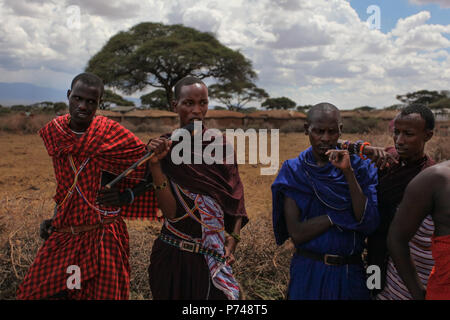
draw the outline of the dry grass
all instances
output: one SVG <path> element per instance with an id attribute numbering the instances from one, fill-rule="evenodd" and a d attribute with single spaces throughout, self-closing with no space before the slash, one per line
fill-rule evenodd
<path id="1" fill-rule="evenodd" d="M 29 134 L 30 133 L 35 133 L 53 118 L 54 116 L 47 114 L 41 114 L 26 116 L 25 114 L 17 113 L 13 113 L 0 117 L 0 132 L 2 131 L 6 132 L 23 133 Z"/>
<path id="2" fill-rule="evenodd" d="M 38 226 L 43 219 L 51 217 L 53 205 L 52 197 L 55 189 L 54 175 L 51 160 L 48 156 L 40 139 L 36 134 L 24 135 L 0 133 L 0 148 L 3 152 L 0 158 L 0 299 L 15 299 L 15 293 L 42 242 L 38 235 Z M 286 298 L 290 259 L 293 249 L 289 241 L 279 248 L 275 244 L 271 220 L 271 194 L 270 187 L 276 176 L 260 176 L 261 165 L 252 165 L 246 164 L 239 167 L 245 190 L 246 206 L 250 219 L 249 223 L 242 231 L 242 240 L 236 251 L 237 260 L 234 266 L 234 272 L 241 286 L 244 299 L 282 299 Z M 131 299 L 151 299 L 147 270 L 152 244 L 161 227 L 160 223 L 143 221 L 127 221 L 130 238 L 131 257 L 130 262 L 132 270 L 131 279 Z M 280 164 L 285 160 L 296 156 L 309 145 L 305 135 L 300 133 L 280 133 Z M 427 145 L 427 152 L 438 161 L 450 159 L 450 148 L 447 137 L 434 137 Z M 392 145 L 391 138 L 387 135 L 368 134 L 362 137 L 376 145 Z M 344 139 L 357 140 L 357 135 L 344 135 Z M 138 134 L 143 141 L 147 141 L 150 135 L 146 134 Z"/>

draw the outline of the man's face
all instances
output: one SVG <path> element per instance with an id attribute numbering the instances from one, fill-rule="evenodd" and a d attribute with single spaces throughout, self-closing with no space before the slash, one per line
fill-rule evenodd
<path id="1" fill-rule="evenodd" d="M 174 110 L 179 114 L 180 120 L 180 127 L 183 127 L 192 122 L 196 120 L 199 121 L 203 121 L 205 115 L 208 109 L 208 91 L 205 85 L 196 83 L 191 85 L 182 86 L 180 92 L 179 99 L 173 102 Z"/>
<path id="2" fill-rule="evenodd" d="M 319 159 L 328 161 L 328 156 L 324 154 L 330 149 L 334 149 L 341 134 L 342 126 L 339 122 L 339 118 L 337 113 L 333 111 L 321 111 L 314 115 L 310 123 L 305 124 L 305 133 L 307 136 L 308 134 L 314 157 L 318 160 Z"/>
<path id="3" fill-rule="evenodd" d="M 419 113 L 413 113 L 405 116 L 399 115 L 394 119 L 394 132 L 393 137 L 396 150 L 402 160 L 415 160 L 424 156 L 424 151 L 425 143 L 432 137 L 433 133 L 431 130 L 426 129 L 426 123 Z"/>
<path id="4" fill-rule="evenodd" d="M 71 118 L 71 123 L 73 122 L 74 127 L 78 129 L 86 129 L 90 124 L 93 118 L 100 103 L 101 99 L 100 95 L 102 90 L 98 87 L 92 86 L 87 85 L 81 81 L 77 81 L 73 86 L 72 90 L 68 90 L 67 96 L 69 101 L 69 111 Z"/>

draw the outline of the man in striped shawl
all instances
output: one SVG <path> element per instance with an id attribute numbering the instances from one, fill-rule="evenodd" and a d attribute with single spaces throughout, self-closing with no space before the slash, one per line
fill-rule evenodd
<path id="1" fill-rule="evenodd" d="M 430 140 L 433 135 L 434 123 L 434 116 L 430 109 L 423 105 L 413 104 L 403 109 L 394 119 L 393 137 L 395 147 L 389 147 L 384 150 L 380 148 L 366 147 L 364 151 L 368 157 L 378 164 L 380 168 L 378 172 L 379 184 L 377 188 L 378 194 L 378 207 L 380 215 L 380 224 L 376 231 L 368 239 L 368 265 L 376 265 L 380 267 L 382 274 L 382 288 L 373 292 L 376 299 L 387 300 L 410 300 L 412 297 L 397 271 L 387 249 L 387 236 L 390 225 L 404 194 L 407 185 L 414 177 L 427 167 L 432 166 L 434 162 L 424 151 L 426 142 Z M 416 233 L 409 243 L 412 258 L 423 286 L 426 287 L 429 275 L 433 267 L 434 263 L 431 252 L 432 237 L 434 229 L 434 225 L 429 213 L 422 222 Z M 390 167 L 385 167 L 387 156 L 392 156 L 397 160 L 397 164 L 391 163 Z"/>
<path id="2" fill-rule="evenodd" d="M 421 171 L 408 185 L 403 199 L 391 225 L 388 236 L 388 245 L 392 258 L 399 273 L 414 299 L 439 300 L 450 300 L 450 197 L 450 161 L 446 161 Z M 429 278 L 425 289 L 418 274 L 418 269 L 413 265 L 409 243 L 417 231 L 425 216 L 431 214 L 435 227 L 435 231 L 432 237 L 432 252 L 435 264 Z"/>
<path id="3" fill-rule="evenodd" d="M 69 102 L 69 114 L 55 118 L 43 128 L 39 132 L 52 159 L 57 183 L 55 215 L 49 222 L 53 231 L 38 252 L 34 261 L 18 290 L 17 295 L 18 299 L 45 299 L 49 298 L 82 299 L 129 299 L 130 266 L 128 261 L 129 253 L 129 240 L 126 225 L 122 218 L 155 218 L 157 206 L 152 190 L 141 196 L 135 197 L 131 188 L 144 180 L 145 168 L 138 169 L 118 186 L 120 190 L 128 190 L 121 199 L 117 199 L 117 207 L 108 207 L 97 205 L 96 199 L 107 175 L 111 176 L 118 175 L 144 155 L 147 151 L 145 145 L 132 133 L 117 123 L 104 117 L 95 115 L 104 91 L 102 80 L 91 73 L 83 73 L 75 77 L 67 94 Z"/>
<path id="4" fill-rule="evenodd" d="M 236 163 L 190 164 L 186 163 L 176 164 L 172 161 L 170 150 L 172 144 L 168 134 L 156 139 L 151 139 L 148 149 L 155 151 L 156 156 L 149 162 L 156 195 L 165 219 L 160 236 L 155 240 L 150 260 L 149 278 L 153 299 L 228 299 L 233 300 L 239 298 L 239 286 L 232 273 L 231 265 L 234 261 L 233 253 L 240 238 L 239 234 L 241 229 L 248 221 L 244 204 L 244 194 Z M 180 126 L 183 127 L 195 121 L 202 121 L 208 109 L 208 89 L 202 81 L 193 77 L 185 77 L 176 84 L 173 106 L 180 118 Z M 202 143 L 201 152 L 212 142 Z M 194 134 L 203 134 L 206 129 L 203 125 L 202 131 Z"/>

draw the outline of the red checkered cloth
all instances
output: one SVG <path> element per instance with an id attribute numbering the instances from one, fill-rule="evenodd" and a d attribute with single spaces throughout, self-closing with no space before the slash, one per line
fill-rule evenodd
<path id="1" fill-rule="evenodd" d="M 133 164 L 146 153 L 145 145 L 134 135 L 116 122 L 101 116 L 96 116 L 84 135 L 77 137 L 68 126 L 69 114 L 54 119 L 39 132 L 53 161 L 57 186 L 55 201 L 59 206 L 52 226 L 57 229 L 73 226 L 98 224 L 105 214 L 117 212 L 118 208 L 100 208 L 94 203 L 100 188 L 102 172 L 107 171 L 117 175 Z M 40 299 L 52 296 L 67 289 L 67 280 L 72 274 L 67 272 L 67 268 L 72 265 L 80 267 L 81 277 L 81 289 L 69 289 L 69 297 L 80 299 L 127 299 L 129 295 L 129 279 L 130 269 L 128 261 L 129 251 L 129 240 L 126 225 L 120 217 L 116 222 L 95 230 L 75 235 L 68 233 L 53 232 L 40 249 L 34 261 L 17 292 L 18 299 Z M 149 191 L 135 198 L 133 205 L 121 207 L 120 216 L 127 218 L 143 218 L 156 219 L 157 205 L 156 198 L 153 191 Z M 123 191 L 126 187 L 132 187 L 145 179 L 145 167 L 140 167 L 117 185 Z M 80 171 L 75 185 L 75 171 Z M 72 165 L 69 158 L 73 159 Z M 98 209 L 106 211 L 102 213 Z"/>

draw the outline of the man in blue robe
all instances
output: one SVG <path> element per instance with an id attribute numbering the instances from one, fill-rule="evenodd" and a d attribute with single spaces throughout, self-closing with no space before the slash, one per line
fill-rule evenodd
<path id="1" fill-rule="evenodd" d="M 365 237 L 376 229 L 379 222 L 376 193 L 377 177 L 377 170 L 370 165 L 370 160 L 363 160 L 357 155 L 350 155 L 347 150 L 337 150 L 336 144 L 343 130 L 339 110 L 333 105 L 326 102 L 313 106 L 308 113 L 304 132 L 309 136 L 311 147 L 300 153 L 299 157 L 285 161 L 272 187 L 273 203 L 273 225 L 277 244 L 281 245 L 290 237 L 297 249 L 291 261 L 288 298 L 300 300 L 369 299 L 369 291 L 366 285 L 366 274 L 361 257 L 364 247 Z"/>

